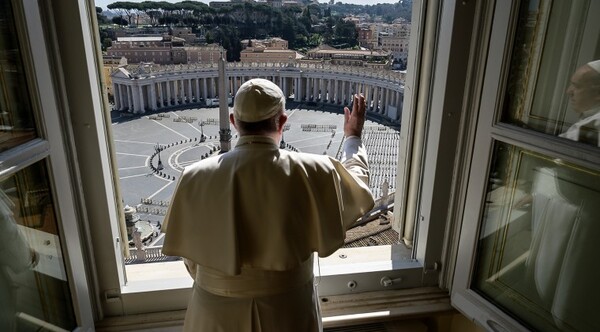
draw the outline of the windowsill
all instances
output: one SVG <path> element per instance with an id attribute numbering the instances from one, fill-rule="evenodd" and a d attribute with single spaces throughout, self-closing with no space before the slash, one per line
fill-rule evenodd
<path id="1" fill-rule="evenodd" d="M 152 263 L 140 264 L 126 265 L 125 269 L 127 278 L 127 284 L 121 288 L 121 294 L 139 293 L 165 290 L 182 289 L 191 289 L 193 282 L 182 260 L 178 261 Z"/>
<path id="2" fill-rule="evenodd" d="M 449 312 L 454 310 L 450 303 L 450 298 L 447 292 L 435 287 L 424 287 L 401 290 L 391 290 L 332 296 L 328 297 L 325 303 L 322 297 L 321 309 L 323 320 L 323 326 L 327 328 L 345 326 L 351 326 L 369 323 L 381 322 L 420 317 Z M 104 331 L 138 330 L 182 326 L 185 315 L 185 310 L 178 310 L 174 311 L 163 311 L 146 314 L 138 314 L 106 318 L 96 324 L 96 330 Z"/>
<path id="3" fill-rule="evenodd" d="M 328 257 L 315 262 L 315 273 L 318 286 L 318 291 L 321 298 L 369 293 L 380 291 L 386 294 L 399 289 L 407 290 L 423 286 L 423 270 L 420 263 L 406 258 L 406 249 L 399 246 L 380 246 L 378 247 L 345 248 Z M 105 300 L 105 310 L 106 316 L 119 316 L 143 314 L 153 312 L 164 312 L 184 310 L 187 306 L 191 293 L 193 282 L 182 261 L 141 264 L 132 264 L 125 267 L 127 278 L 127 284 L 121 287 L 119 296 L 112 295 Z M 383 285 L 384 277 L 394 281 L 392 285 Z M 375 312 L 380 310 L 359 311 L 356 313 Z M 349 320 L 347 316 L 341 320 Z"/>
<path id="4" fill-rule="evenodd" d="M 315 261 L 314 275 L 324 277 L 360 273 L 387 271 L 398 269 L 420 267 L 419 263 L 407 258 L 407 250 L 400 250 L 390 245 L 355 248 L 344 248 L 340 249 L 330 256 Z M 128 294 L 178 289 L 191 289 L 193 282 L 185 267 L 184 263 L 181 261 L 164 262 L 126 265 L 125 269 L 128 283 L 120 289 L 122 294 Z"/>

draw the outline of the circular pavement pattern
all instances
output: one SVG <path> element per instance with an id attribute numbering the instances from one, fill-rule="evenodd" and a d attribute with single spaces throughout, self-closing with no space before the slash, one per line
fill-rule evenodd
<path id="1" fill-rule="evenodd" d="M 219 141 L 218 108 L 195 108 L 193 109 L 178 109 L 141 115 L 113 112 L 112 121 L 112 130 L 115 143 L 120 187 L 124 204 L 137 207 L 141 219 L 153 223 L 162 222 L 179 176 L 184 167 L 209 156 L 219 153 Z M 310 153 L 323 154 L 338 157 L 343 137 L 343 123 L 342 106 L 332 112 L 306 108 L 302 106 L 287 109 L 288 120 L 284 133 L 286 149 Z M 373 178 L 394 183 L 399 139 L 398 130 L 367 120 L 363 136 L 370 159 L 383 161 L 371 164 Z M 237 140 L 237 133 L 232 126 L 232 148 Z M 372 188 L 377 199 L 378 188 L 372 182 Z M 388 156 L 390 151 L 394 151 L 393 156 Z"/>

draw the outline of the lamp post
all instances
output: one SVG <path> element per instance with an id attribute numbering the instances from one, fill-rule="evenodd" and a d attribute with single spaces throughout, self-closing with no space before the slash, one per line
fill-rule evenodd
<path id="1" fill-rule="evenodd" d="M 201 135 L 200 142 L 204 142 L 206 139 L 206 137 L 203 132 L 204 123 L 205 122 L 201 121 L 200 120 L 199 125 L 201 129 Z"/>
<path id="2" fill-rule="evenodd" d="M 156 170 L 160 171 L 164 169 L 163 163 L 162 165 L 161 157 L 160 153 L 162 149 L 161 148 L 158 142 L 156 146 L 155 145 L 155 150 L 158 154 L 158 162 Z"/>

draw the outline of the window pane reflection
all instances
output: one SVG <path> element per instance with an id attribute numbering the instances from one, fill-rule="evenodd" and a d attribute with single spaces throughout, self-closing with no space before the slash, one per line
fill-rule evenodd
<path id="1" fill-rule="evenodd" d="M 479 249 L 473 288 L 529 326 L 537 330 L 550 331 L 566 330 L 589 331 L 600 329 L 600 319 L 597 315 L 600 273 L 594 264 L 597 253 L 597 242 L 600 237 L 600 171 L 588 169 L 502 143 L 497 143 L 492 166 L 479 241 Z"/>
<path id="2" fill-rule="evenodd" d="M 11 1 L 0 1 L 0 152 L 16 146 L 35 137 L 33 113 L 24 72 L 24 67 L 22 62 L 16 30 L 14 17 L 12 10 Z"/>
<path id="3" fill-rule="evenodd" d="M 599 4 L 589 1 L 570 1 L 528 0 L 521 3 L 515 40 L 509 73 L 504 112 L 502 120 L 507 122 L 538 131 L 595 146 L 599 146 L 600 126 L 600 51 L 599 44 L 600 32 L 596 23 L 600 10 Z"/>
<path id="4" fill-rule="evenodd" d="M 46 169 L 44 164 L 40 162 L 31 166 L 11 177 L 0 182 L 0 309 L 0 331 L 28 331 L 53 330 L 57 327 L 68 330 L 74 329 L 76 325 L 58 231 L 53 202 L 50 193 Z"/>

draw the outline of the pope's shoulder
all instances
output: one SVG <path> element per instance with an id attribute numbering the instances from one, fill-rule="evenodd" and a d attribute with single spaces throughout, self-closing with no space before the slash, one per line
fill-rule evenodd
<path id="1" fill-rule="evenodd" d="M 323 169 L 324 168 L 332 169 L 334 163 L 338 163 L 340 162 L 330 156 L 309 153 L 290 151 L 281 149 L 277 151 L 277 161 L 282 164 L 301 166 L 311 166 Z M 212 156 L 192 164 L 186 167 L 183 172 L 183 176 L 191 176 L 194 174 L 218 171 L 224 167 L 229 167 L 236 159 L 243 158 L 235 149 L 223 154 Z"/>

